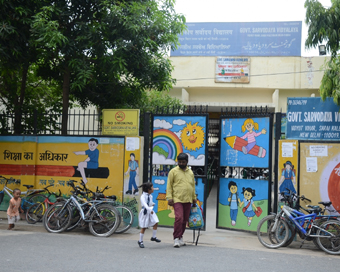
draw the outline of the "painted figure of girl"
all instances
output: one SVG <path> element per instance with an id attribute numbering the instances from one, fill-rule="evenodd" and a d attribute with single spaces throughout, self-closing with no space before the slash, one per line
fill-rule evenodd
<path id="1" fill-rule="evenodd" d="M 247 217 L 248 221 L 248 226 L 250 226 L 252 220 L 255 215 L 253 208 L 257 211 L 257 208 L 254 203 L 253 198 L 255 195 L 256 197 L 255 190 L 253 189 L 248 187 L 248 188 L 243 187 L 242 189 L 242 193 L 244 197 L 242 203 L 241 201 L 240 206 L 241 208 L 244 203 L 244 207 L 242 210 L 245 216 Z"/>
<path id="2" fill-rule="evenodd" d="M 281 179 L 280 177 L 279 184 L 279 191 L 280 193 L 284 192 L 285 195 L 289 195 L 289 191 L 287 189 L 291 190 L 292 191 L 296 194 L 296 190 L 294 186 L 295 183 L 296 185 L 296 180 L 294 170 L 293 172 L 294 167 L 291 162 L 292 161 L 286 161 L 286 163 L 284 163 L 284 169 L 282 172 Z"/>
<path id="3" fill-rule="evenodd" d="M 262 134 L 266 134 L 266 129 L 263 129 L 259 132 L 254 132 L 259 130 L 259 125 L 251 119 L 250 118 L 245 120 L 243 125 L 242 126 L 242 132 L 245 132 L 247 129 L 247 133 L 240 138 L 245 139 L 247 138 L 248 145 L 242 147 L 242 151 L 244 154 L 248 154 L 248 153 L 256 144 L 256 142 L 255 137 L 256 137 Z"/>

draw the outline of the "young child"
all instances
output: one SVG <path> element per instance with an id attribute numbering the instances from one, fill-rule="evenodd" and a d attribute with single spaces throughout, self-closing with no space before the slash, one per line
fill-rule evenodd
<path id="1" fill-rule="evenodd" d="M 22 214 L 23 212 L 23 211 L 20 205 L 21 204 L 21 200 L 20 196 L 21 192 L 19 188 L 18 190 L 17 188 L 13 190 L 13 197 L 9 202 L 9 206 L 7 211 L 8 223 L 9 225 L 8 230 L 12 230 L 13 229 L 15 225 L 14 223 L 20 220 L 19 210 Z"/>
<path id="2" fill-rule="evenodd" d="M 153 231 L 151 239 L 151 241 L 160 242 L 162 241 L 156 237 L 157 229 L 157 228 L 159 220 L 156 214 L 153 210 L 153 206 L 156 204 L 152 201 L 154 199 L 153 198 L 151 194 L 154 192 L 153 184 L 150 182 L 146 182 L 148 183 L 144 183 L 138 188 L 142 188 L 143 192 L 140 199 L 141 201 L 142 208 L 139 214 L 139 225 L 141 228 L 140 237 L 138 243 L 138 244 L 140 248 L 144 248 L 143 239 L 145 231 L 148 227 L 153 227 Z"/>

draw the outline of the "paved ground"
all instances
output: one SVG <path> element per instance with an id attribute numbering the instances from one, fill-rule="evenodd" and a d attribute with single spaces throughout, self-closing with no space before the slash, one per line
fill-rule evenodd
<path id="1" fill-rule="evenodd" d="M 274 253 L 279 253 L 305 255 L 319 257 L 340 258 L 340 256 L 335 256 L 329 255 L 317 249 L 312 242 L 306 242 L 300 250 L 300 242 L 294 242 L 288 247 L 274 250 L 263 247 L 258 240 L 256 234 L 247 232 L 215 229 L 216 219 L 216 199 L 217 191 L 214 187 L 207 202 L 207 221 L 206 231 L 202 231 L 199 240 L 199 246 L 203 246 L 225 248 L 245 250 L 260 251 Z M 23 234 L 26 233 L 38 232 L 47 233 L 41 223 L 30 225 L 23 220 L 22 220 L 16 224 L 14 232 Z M 107 238 L 101 238 L 104 239 L 124 239 L 137 241 L 139 237 L 139 229 L 133 228 L 126 233 L 122 234 L 115 234 Z M 173 242 L 172 239 L 172 228 L 164 228 L 160 227 L 157 233 L 157 237 L 162 240 L 162 244 L 168 244 L 170 248 Z M 13 235 L 12 231 L 6 231 L 7 225 L 7 219 L 6 212 L 0 212 L 0 236 L 7 235 Z M 69 232 L 64 235 L 83 235 L 87 236 L 91 234 L 81 230 Z M 184 236 L 184 240 L 189 243 L 192 242 L 192 231 L 188 230 Z M 151 230 L 147 230 L 145 236 L 145 246 L 148 247 L 149 240 L 148 236 L 151 236 Z"/>

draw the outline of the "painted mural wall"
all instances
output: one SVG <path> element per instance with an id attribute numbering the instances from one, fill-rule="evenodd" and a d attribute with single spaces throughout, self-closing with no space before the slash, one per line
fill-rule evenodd
<path id="1" fill-rule="evenodd" d="M 300 193 L 312 200 L 311 204 L 316 205 L 321 201 L 332 201 L 333 210 L 339 211 L 333 214 L 339 214 L 340 208 L 340 142 L 333 143 L 319 142 L 307 143 L 302 141 L 300 144 Z"/>
<path id="2" fill-rule="evenodd" d="M 119 202 L 123 202 L 124 174 L 124 164 L 128 165 L 124 158 L 125 153 L 124 149 L 125 137 L 99 137 L 65 136 L 0 136 L 0 175 L 8 178 L 12 177 L 21 181 L 20 190 L 25 190 L 24 184 L 32 185 L 36 188 L 43 188 L 49 185 L 54 185 L 51 190 L 56 192 L 60 189 L 64 195 L 69 195 L 71 188 L 67 185 L 67 181 L 72 180 L 79 182 L 84 181 L 89 189 L 95 191 L 97 187 L 101 189 L 107 186 L 111 187 L 104 193 L 108 195 L 116 195 Z M 5 200 L 0 207 L 2 210 L 7 208 L 8 203 Z M 137 150 L 130 150 L 136 154 L 136 160 L 139 160 L 139 149 Z M 19 186 L 13 184 L 8 184 L 11 189 Z M 136 207 L 136 200 L 129 199 L 124 202 L 134 201 Z M 5 180 L 0 178 L 0 184 L 4 184 Z"/>

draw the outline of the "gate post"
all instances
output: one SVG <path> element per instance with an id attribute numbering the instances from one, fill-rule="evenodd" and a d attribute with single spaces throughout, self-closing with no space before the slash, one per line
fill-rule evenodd
<path id="1" fill-rule="evenodd" d="M 146 182 L 151 181 L 150 179 L 149 181 L 149 176 L 150 156 L 150 121 L 151 115 L 149 112 L 145 112 L 147 113 L 144 113 L 144 147 L 143 170 L 143 183 Z"/>
<path id="2" fill-rule="evenodd" d="M 277 212 L 277 208 L 278 190 L 278 166 L 279 146 L 279 141 L 281 137 L 281 124 L 282 114 L 281 112 L 277 112 L 276 114 L 275 112 L 275 143 L 274 141 L 275 145 L 274 157 L 275 155 L 274 164 L 274 200 L 273 198 L 274 203 L 273 208 L 275 213 Z"/>

